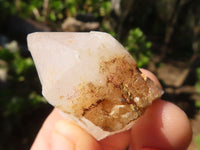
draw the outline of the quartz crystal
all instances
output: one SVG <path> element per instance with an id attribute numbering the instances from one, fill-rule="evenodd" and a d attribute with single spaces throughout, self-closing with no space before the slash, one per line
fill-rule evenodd
<path id="1" fill-rule="evenodd" d="M 133 124 L 135 120 L 143 114 L 145 110 L 152 102 L 152 101 L 161 96 L 162 90 L 153 83 L 150 79 L 140 72 L 135 61 L 132 57 L 119 42 L 110 35 L 102 32 L 86 32 L 82 33 L 74 32 L 40 32 L 34 33 L 28 35 L 28 46 L 31 53 L 37 69 L 42 86 L 42 93 L 48 102 L 59 109 L 64 117 L 73 120 L 98 140 L 110 135 L 129 129 Z"/>

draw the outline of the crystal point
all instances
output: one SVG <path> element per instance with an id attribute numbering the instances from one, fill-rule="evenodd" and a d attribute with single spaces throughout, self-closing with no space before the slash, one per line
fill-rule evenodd
<path id="1" fill-rule="evenodd" d="M 68 119 L 72 119 L 92 135 L 98 140 L 110 135 L 129 129 L 137 118 L 141 116 L 149 105 L 151 105 L 152 101 L 161 96 L 162 92 L 153 82 L 141 73 L 137 67 L 135 60 L 131 56 L 118 41 L 114 39 L 111 35 L 101 32 L 86 32 L 82 33 L 72 32 L 39 32 L 28 35 L 28 46 L 34 60 L 42 86 L 42 93 L 49 103 L 60 109 L 63 115 Z"/>

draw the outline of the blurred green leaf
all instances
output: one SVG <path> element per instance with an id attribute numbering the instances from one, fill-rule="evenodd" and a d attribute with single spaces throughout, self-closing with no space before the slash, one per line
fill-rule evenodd
<path id="1" fill-rule="evenodd" d="M 145 36 L 142 31 L 138 28 L 135 28 L 130 30 L 126 41 L 126 48 L 131 54 L 135 59 L 138 65 L 138 67 L 145 67 L 148 63 L 150 59 L 151 55 L 151 53 L 150 49 L 152 44 L 150 43 L 152 42 L 147 41 Z"/>
<path id="2" fill-rule="evenodd" d="M 197 144 L 197 149 L 199 150 L 200 148 L 200 134 L 198 134 L 195 139 L 195 143 Z"/>
<path id="3" fill-rule="evenodd" d="M 3 108 L 0 112 L 7 116 L 11 115 L 12 114 L 17 114 L 21 113 L 21 115 L 25 112 L 29 110 L 30 107 L 38 107 L 39 102 L 40 103 L 45 101 L 44 100 L 33 88 L 29 87 L 31 82 L 35 80 L 34 78 L 37 77 L 35 72 L 34 71 L 35 75 L 33 77 L 32 74 L 35 69 L 34 68 L 34 64 L 31 58 L 27 57 L 29 58 L 22 57 L 19 51 L 14 51 L 3 48 L 1 48 L 0 51 L 0 60 L 1 60 L 5 61 L 7 65 L 3 67 L 7 67 L 8 71 L 8 78 L 6 82 L 7 86 L 3 87 L 0 87 L 0 96 L 1 94 L 0 104 Z"/>
<path id="4" fill-rule="evenodd" d="M 49 17 L 51 21 L 56 21 L 56 16 L 54 12 L 52 12 L 54 11 L 50 12 Z"/>
<path id="5" fill-rule="evenodd" d="M 54 10 L 59 12 L 63 10 L 62 9 L 64 8 L 63 2 L 62 1 L 54 0 L 52 1 L 50 1 L 51 8 Z"/>
<path id="6" fill-rule="evenodd" d="M 200 68 L 199 66 L 196 70 L 196 72 L 198 80 L 200 80 Z"/>
<path id="7" fill-rule="evenodd" d="M 195 102 L 195 107 L 200 108 L 200 100 L 198 101 Z"/>
<path id="8" fill-rule="evenodd" d="M 199 66 L 196 70 L 197 81 L 196 82 L 195 86 L 198 93 L 200 93 L 200 68 Z"/>
<path id="9" fill-rule="evenodd" d="M 37 106 L 38 105 L 42 102 L 45 102 L 46 104 L 46 100 L 44 99 L 45 98 L 35 92 L 31 92 L 29 95 L 29 99 L 31 100 L 32 104 L 33 105 Z"/>
<path id="10" fill-rule="evenodd" d="M 12 60 L 14 58 L 14 54 L 7 49 L 3 48 L 1 49 L 0 50 L 0 59 L 5 60 L 3 61 L 8 61 L 8 62 Z"/>

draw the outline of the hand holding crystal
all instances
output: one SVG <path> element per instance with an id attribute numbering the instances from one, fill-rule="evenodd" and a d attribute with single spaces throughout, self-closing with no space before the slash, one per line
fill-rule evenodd
<path id="1" fill-rule="evenodd" d="M 185 150 L 191 141 L 192 133 L 189 121 L 184 112 L 172 103 L 158 99 L 154 101 L 152 105 L 148 108 L 143 116 L 139 118 L 130 130 L 113 135 L 106 138 L 100 141 L 95 140 L 93 137 L 81 128 L 72 122 L 66 121 L 60 114 L 56 108 L 53 112 L 49 116 L 44 123 L 37 136 L 32 146 L 31 150 L 92 150 L 126 150 L 127 146 L 131 150 L 160 150 L 164 149 L 171 150 Z M 157 80 L 155 76 L 151 73 L 147 71 L 142 69 L 141 71 L 154 81 L 158 85 L 160 85 Z"/>
<path id="2" fill-rule="evenodd" d="M 31 149 L 54 149 L 85 150 L 114 149 L 125 149 L 129 146 L 130 149 L 138 150 L 143 149 L 158 149 L 181 150 L 186 149 L 191 139 L 191 128 L 188 120 L 184 112 L 171 103 L 159 100 L 163 92 L 157 79 L 150 72 L 143 70 L 139 70 L 135 61 L 120 43 L 109 34 L 100 32 L 76 33 L 48 32 L 50 33 L 33 33 L 28 36 L 28 46 L 34 60 L 42 86 L 42 93 L 46 100 L 56 108 L 48 117 L 40 131 Z"/>

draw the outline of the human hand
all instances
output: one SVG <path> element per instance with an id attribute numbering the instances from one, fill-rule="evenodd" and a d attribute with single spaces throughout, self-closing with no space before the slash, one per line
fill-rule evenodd
<path id="1" fill-rule="evenodd" d="M 169 102 L 159 99 L 154 101 L 152 105 L 146 110 L 145 114 L 138 119 L 130 130 L 113 135 L 106 138 L 100 141 L 96 141 L 92 136 L 77 125 L 73 122 L 67 121 L 61 116 L 57 109 L 53 110 L 44 123 L 37 136 L 30 150 L 126 150 L 127 146 L 131 150 L 185 150 L 189 144 L 191 140 L 192 136 L 192 132 L 190 124 L 188 119 L 186 115 L 183 111 L 173 104 Z M 154 82 L 160 86 L 159 82 L 153 74 L 148 71 L 141 69 L 141 71 L 154 81 Z"/>

